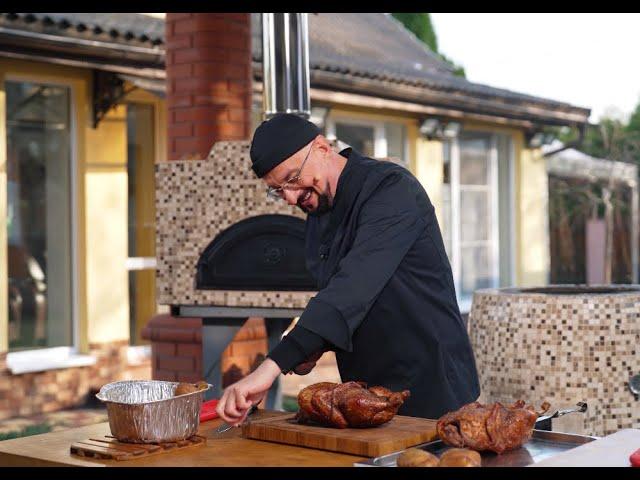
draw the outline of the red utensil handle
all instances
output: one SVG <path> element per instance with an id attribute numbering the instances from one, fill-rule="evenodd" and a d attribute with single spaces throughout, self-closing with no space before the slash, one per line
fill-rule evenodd
<path id="1" fill-rule="evenodd" d="M 632 466 L 635 467 L 640 467 L 640 448 L 633 453 L 631 455 L 629 459 Z"/>

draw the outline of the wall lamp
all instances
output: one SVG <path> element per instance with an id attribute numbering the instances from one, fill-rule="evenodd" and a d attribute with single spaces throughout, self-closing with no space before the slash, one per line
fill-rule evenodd
<path id="1" fill-rule="evenodd" d="M 552 143 L 556 136 L 552 133 L 547 133 L 540 131 L 536 132 L 532 132 L 527 135 L 527 143 L 529 148 L 539 148 L 545 145 Z"/>
<path id="2" fill-rule="evenodd" d="M 457 137 L 462 128 L 461 122 L 451 121 L 445 123 L 435 118 L 427 118 L 420 123 L 419 131 L 424 138 L 431 139 L 449 139 Z"/>

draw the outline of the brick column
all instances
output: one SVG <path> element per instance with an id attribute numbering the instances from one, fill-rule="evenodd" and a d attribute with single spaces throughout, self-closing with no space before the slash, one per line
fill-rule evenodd
<path id="1" fill-rule="evenodd" d="M 248 140 L 250 136 L 252 93 L 250 13 L 166 13 L 166 61 L 168 125 L 168 160 L 198 160 L 206 158 L 213 144 L 218 141 Z M 161 380 L 194 382 L 203 379 L 201 330 L 202 323 L 200 318 L 175 318 L 169 315 L 157 315 L 149 321 L 141 335 L 152 342 L 152 378 Z M 249 319 L 222 355 L 223 386 L 247 374 L 266 353 L 267 347 L 266 331 L 263 319 Z"/>
<path id="2" fill-rule="evenodd" d="M 202 324 L 201 318 L 175 318 L 168 314 L 154 316 L 142 331 L 142 337 L 151 341 L 152 347 L 152 378 L 157 380 L 195 382 L 203 379 L 201 330 Z M 250 372 L 258 365 L 267 353 L 266 329 L 262 318 L 250 318 L 236 335 L 231 343 L 223 353 L 221 363 L 221 369 L 223 373 L 223 387 L 231 384 Z"/>
<path id="3" fill-rule="evenodd" d="M 166 13 L 166 61 L 168 124 L 168 159 L 205 159 L 214 142 L 221 140 L 248 140 L 250 133 L 250 119 L 252 95 L 251 56 L 251 30 L 249 13 Z"/>

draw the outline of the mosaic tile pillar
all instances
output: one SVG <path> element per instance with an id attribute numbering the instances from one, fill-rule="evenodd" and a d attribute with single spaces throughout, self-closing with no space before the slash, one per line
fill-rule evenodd
<path id="1" fill-rule="evenodd" d="M 475 293 L 468 323 L 468 329 L 478 368 L 481 386 L 481 402 L 512 402 L 520 398 L 537 406 L 547 399 L 553 408 L 568 408 L 580 401 L 588 402 L 587 414 L 570 414 L 553 421 L 553 429 L 600 436 L 609 434 L 623 428 L 640 428 L 640 402 L 628 389 L 628 380 L 632 375 L 640 373 L 640 286 L 629 291 L 613 288 L 608 293 L 570 294 L 557 294 L 501 289 L 480 290 Z"/>

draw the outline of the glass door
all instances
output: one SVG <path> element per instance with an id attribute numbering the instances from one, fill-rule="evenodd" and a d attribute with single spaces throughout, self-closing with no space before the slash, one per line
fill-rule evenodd
<path id="1" fill-rule="evenodd" d="M 500 275 L 498 205 L 498 158 L 495 135 L 481 132 L 463 132 L 456 139 L 444 141 L 443 216 L 442 234 L 451 263 L 461 312 L 470 311 L 473 293 L 477 289 L 498 287 Z"/>

